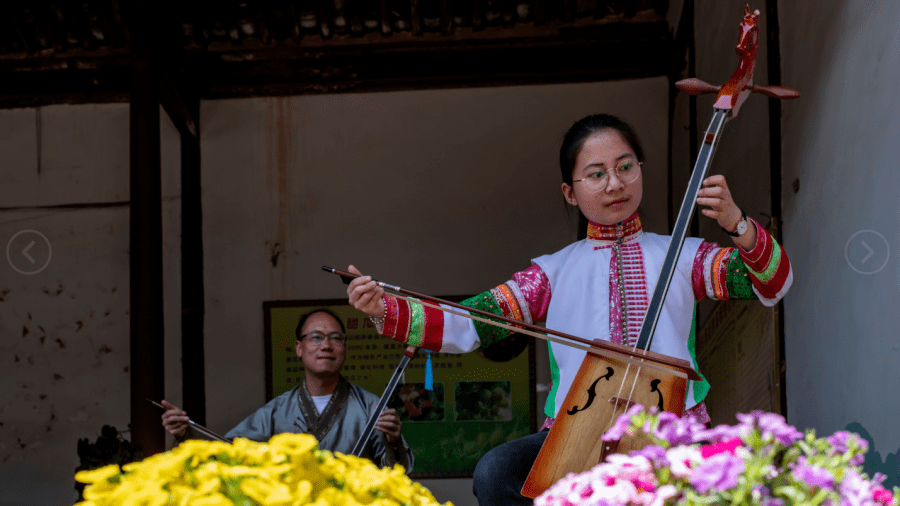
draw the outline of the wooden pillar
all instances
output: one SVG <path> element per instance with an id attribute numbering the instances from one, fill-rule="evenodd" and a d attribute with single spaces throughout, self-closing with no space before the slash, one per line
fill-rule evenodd
<path id="1" fill-rule="evenodd" d="M 164 395 L 163 251 L 163 241 L 161 201 L 161 175 L 159 93 L 157 79 L 150 51 L 136 48 L 133 57 L 133 76 L 130 106 L 130 324 L 131 416 L 132 441 L 146 456 L 165 450 L 165 439 L 158 409 L 146 402 L 144 398 L 162 399 Z"/>
<path id="2" fill-rule="evenodd" d="M 688 99 L 689 101 L 689 147 L 690 165 L 688 168 L 688 179 L 693 171 L 693 167 L 697 160 L 699 149 L 699 133 L 697 103 L 697 95 L 690 95 Z M 695 10 L 694 0 L 685 0 L 684 8 L 685 12 L 684 20 L 689 24 L 686 27 L 688 39 L 688 75 L 692 77 L 696 76 Z M 690 237 L 700 237 L 699 226 L 699 212 L 695 212 L 692 218 L 690 226 Z"/>
<path id="3" fill-rule="evenodd" d="M 781 124 L 782 103 L 781 99 L 769 98 L 768 120 L 770 143 L 770 193 L 772 223 L 771 230 L 776 240 L 783 245 L 782 228 L 782 132 Z M 787 416 L 786 391 L 786 376 L 784 326 L 784 302 L 780 301 L 775 307 L 775 346 L 776 354 L 773 375 L 776 380 L 775 394 L 782 414 Z M 767 71 L 770 84 L 781 85 L 780 39 L 777 0 L 766 0 L 767 52 Z"/>
<path id="4" fill-rule="evenodd" d="M 181 134 L 182 230 L 181 270 L 182 288 L 182 374 L 183 408 L 195 422 L 206 426 L 204 338 L 204 320 L 205 316 L 203 270 L 200 140 L 199 133 L 199 99 L 181 101 L 187 105 L 188 112 L 195 122 L 194 136 L 186 129 L 179 129 Z"/>

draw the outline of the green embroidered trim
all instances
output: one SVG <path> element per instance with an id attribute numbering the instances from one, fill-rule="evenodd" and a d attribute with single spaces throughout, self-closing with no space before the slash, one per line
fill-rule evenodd
<path id="1" fill-rule="evenodd" d="M 756 272 L 751 269 L 750 271 L 761 283 L 766 283 L 772 279 L 776 273 L 780 263 L 781 251 L 781 246 L 773 239 L 773 252 L 769 262 L 765 269 L 761 272 Z"/>
<path id="2" fill-rule="evenodd" d="M 545 404 L 545 413 L 548 417 L 553 418 L 555 417 L 556 413 L 555 401 L 560 381 L 560 370 L 554 356 L 552 347 L 550 342 L 547 342 L 551 374 L 551 382 L 552 386 Z"/>
<path id="3" fill-rule="evenodd" d="M 410 324 L 408 344 L 418 347 L 422 346 L 425 323 L 424 309 L 420 302 L 410 303 Z"/>
<path id="4" fill-rule="evenodd" d="M 731 254 L 727 266 L 726 286 L 728 298 L 732 300 L 750 300 L 757 299 L 752 289 L 752 284 L 749 275 L 749 269 L 740 256 L 736 248 Z"/>
<path id="5" fill-rule="evenodd" d="M 481 342 L 481 347 L 485 348 L 496 342 L 509 336 L 512 331 L 477 321 L 473 321 L 475 328 Z M 470 307 L 502 316 L 502 311 L 489 290 L 477 295 L 460 303 L 465 306 Z"/>
<path id="6" fill-rule="evenodd" d="M 688 389 L 689 393 L 692 389 L 695 403 L 699 403 L 705 398 L 711 387 L 710 383 L 708 382 L 700 371 L 698 365 L 695 346 L 696 338 L 696 313 L 697 305 L 695 302 L 693 311 L 692 322 L 688 346 L 692 362 L 694 368 L 703 380 L 701 381 L 692 381 Z"/>

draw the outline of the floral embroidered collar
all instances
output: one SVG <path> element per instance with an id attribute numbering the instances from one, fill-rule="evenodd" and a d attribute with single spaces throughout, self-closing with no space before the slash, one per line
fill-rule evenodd
<path id="1" fill-rule="evenodd" d="M 587 239 L 598 242 L 602 246 L 609 246 L 616 242 L 621 232 L 623 242 L 626 243 L 635 241 L 643 234 L 641 223 L 637 213 L 635 213 L 619 225 L 606 225 L 590 222 L 587 231 Z"/>

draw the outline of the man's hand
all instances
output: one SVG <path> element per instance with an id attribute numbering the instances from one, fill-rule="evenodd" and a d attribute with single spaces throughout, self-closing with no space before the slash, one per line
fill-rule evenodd
<path id="1" fill-rule="evenodd" d="M 385 437 L 388 443 L 393 444 L 397 444 L 401 438 L 401 428 L 402 424 L 398 415 L 395 409 L 387 409 L 382 412 L 376 424 L 376 429 L 385 434 Z"/>
<path id="2" fill-rule="evenodd" d="M 186 412 L 163 399 L 161 403 L 167 410 L 162 416 L 162 423 L 165 429 L 176 437 L 184 437 L 189 427 L 189 418 Z"/>

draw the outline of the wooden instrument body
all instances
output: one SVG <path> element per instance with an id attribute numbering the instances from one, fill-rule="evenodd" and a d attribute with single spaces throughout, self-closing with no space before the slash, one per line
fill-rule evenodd
<path id="1" fill-rule="evenodd" d="M 653 362 L 648 353 L 647 366 L 637 366 L 630 364 L 613 354 L 602 356 L 588 354 L 585 358 L 523 487 L 521 494 L 534 499 L 566 474 L 584 472 L 598 464 L 607 453 L 624 453 L 644 447 L 648 443 L 624 436 L 616 447 L 607 450 L 601 436 L 611 428 L 616 419 L 632 405 L 656 406 L 679 415 L 683 414 L 684 402 L 688 379 L 698 377 L 688 362 L 684 361 L 682 369 Z"/>

